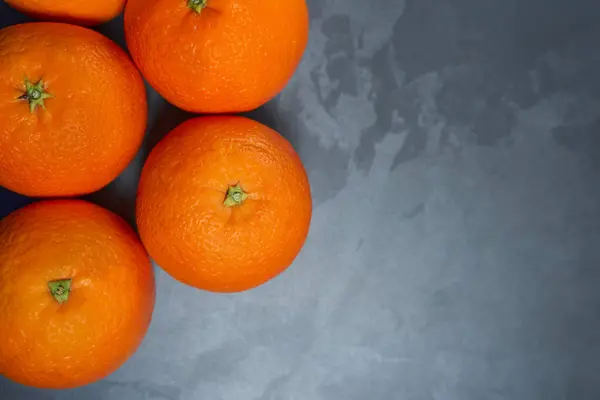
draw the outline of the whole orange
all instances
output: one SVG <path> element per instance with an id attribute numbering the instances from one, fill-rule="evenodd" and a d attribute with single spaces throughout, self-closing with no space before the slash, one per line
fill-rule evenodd
<path id="1" fill-rule="evenodd" d="M 140 235 L 149 253 L 160 266 L 179 281 L 203 289 L 216 292 L 236 292 L 250 289 L 264 283 L 282 272 L 292 263 L 304 244 L 309 228 L 312 206 L 309 182 L 301 161 L 291 145 L 280 135 L 264 125 L 244 117 L 219 116 L 196 118 L 183 123 L 164 138 L 151 153 L 143 170 L 137 198 L 137 219 Z"/>
<path id="2" fill-rule="evenodd" d="M 144 83 L 139 73 L 124 51 L 107 38 L 91 30 L 71 25 L 55 23 L 29 23 L 0 29 L 0 155 L 0 185 L 25 195 L 40 197 L 81 195 L 98 190 L 116 178 L 134 157 L 141 143 L 146 126 L 147 108 Z"/>
<path id="3" fill-rule="evenodd" d="M 39 202 L 16 211 L 0 221 L 0 325 L 3 329 L 0 344 L 0 374 L 19 383 L 41 388 L 72 388 L 99 380 L 117 369 L 134 353 L 146 333 L 154 307 L 154 280 L 152 267 L 143 247 L 133 231 L 121 218 L 97 206 L 79 200 L 60 200 Z"/>
<path id="4" fill-rule="evenodd" d="M 35 18 L 47 21 L 67 22 L 80 25 L 89 26 L 100 24 L 108 21 L 120 14 L 123 9 L 125 4 L 125 0 L 3 0 L 14 8 Z"/>
<path id="5" fill-rule="evenodd" d="M 190 112 L 213 113 L 241 112 L 255 109 L 277 95 L 285 86 L 298 66 L 307 43 L 309 26 L 308 12 L 305 0 L 158 0 L 150 2 L 143 0 L 128 0 L 125 11 L 125 30 L 128 46 L 134 60 L 147 80 L 167 101 Z"/>

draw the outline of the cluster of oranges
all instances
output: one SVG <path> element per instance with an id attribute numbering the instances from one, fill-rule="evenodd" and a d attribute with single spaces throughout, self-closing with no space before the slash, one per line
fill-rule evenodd
<path id="1" fill-rule="evenodd" d="M 253 110 L 279 94 L 292 76 L 307 44 L 308 16 L 305 0 L 128 0 L 55 0 L 4 0 L 16 9 L 43 21 L 12 26 L 0 30 L 0 186 L 35 198 L 62 198 L 40 201 L 10 214 L 0 222 L 0 374 L 22 384 L 45 388 L 68 388 L 89 384 L 113 372 L 133 354 L 145 335 L 154 309 L 155 285 L 149 255 L 175 279 L 201 289 L 217 292 L 236 292 L 251 289 L 275 277 L 291 264 L 303 246 L 308 231 L 312 208 L 309 183 L 302 163 L 290 144 L 276 132 L 248 118 L 226 115 Z M 124 170 L 139 150 L 147 124 L 147 102 L 143 78 L 169 102 L 189 112 L 221 115 L 192 118 L 172 131 L 154 148 L 144 166 L 137 195 L 136 217 L 140 238 L 121 218 L 93 204 L 72 198 L 104 188 Z M 106 37 L 85 27 L 115 18 L 123 10 L 129 55 Z"/>

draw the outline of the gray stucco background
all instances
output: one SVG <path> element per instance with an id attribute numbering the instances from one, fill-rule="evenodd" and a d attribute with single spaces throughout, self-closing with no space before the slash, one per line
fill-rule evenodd
<path id="1" fill-rule="evenodd" d="M 236 295 L 215 295 L 184 287 L 157 269 L 157 303 L 153 324 L 139 352 L 113 376 L 89 387 L 67 392 L 36 391 L 0 379 L 0 399 L 324 400 L 598 400 L 600 394 L 600 1 L 590 0 L 310 0 L 311 41 L 302 65 L 282 96 L 251 115 L 281 132 L 298 150 L 309 172 L 315 201 L 314 217 L 307 245 L 291 269 L 272 282 L 253 291 Z M 142 162 L 150 148 L 170 129 L 190 116 L 167 104 L 151 91 L 152 110 L 146 145 L 121 179 L 90 198 L 132 220 L 135 189 Z M 28 200 L 0 190 L 0 217 Z M 100 29 L 122 44 L 122 20 L 118 19 Z M 0 5 L 1 26 L 25 19 L 4 5 Z"/>

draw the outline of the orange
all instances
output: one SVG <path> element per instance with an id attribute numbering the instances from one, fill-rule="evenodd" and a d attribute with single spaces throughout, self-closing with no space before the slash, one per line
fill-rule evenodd
<path id="1" fill-rule="evenodd" d="M 241 112 L 255 109 L 274 97 L 283 89 L 299 64 L 308 39 L 309 21 L 305 0 L 158 0 L 149 2 L 144 0 L 128 0 L 125 11 L 125 30 L 128 46 L 134 60 L 149 83 L 169 102 L 187 111 L 205 113 L 222 113 Z"/>
<path id="2" fill-rule="evenodd" d="M 50 21 L 67 22 L 80 25 L 89 26 L 100 24 L 108 21 L 120 14 L 123 9 L 125 4 L 125 0 L 3 0 L 14 8 L 33 17 L 41 20 Z"/>
<path id="3" fill-rule="evenodd" d="M 153 271 L 147 255 L 132 229 L 121 219 L 112 213 L 92 204 L 75 200 L 59 200 L 39 202 L 16 211 L 0 221 L 0 325 L 3 329 L 0 344 L 0 374 L 19 383 L 41 388 L 71 388 L 97 381 L 117 369 L 134 353 L 147 331 L 154 305 L 154 284 Z"/>
<path id="4" fill-rule="evenodd" d="M 137 219 L 140 235 L 149 253 L 160 266 L 179 281 L 203 289 L 216 292 L 236 292 L 250 289 L 264 283 L 282 272 L 292 263 L 304 244 L 309 228 L 312 206 L 309 182 L 301 161 L 289 142 L 270 128 L 244 117 L 219 116 L 196 118 L 183 123 L 164 138 L 151 153 L 143 170 L 137 198 Z"/>
<path id="5" fill-rule="evenodd" d="M 19 193 L 36 197 L 81 195 L 98 190 L 116 178 L 134 157 L 141 143 L 146 126 L 147 108 L 144 83 L 139 73 L 124 51 L 107 38 L 91 30 L 71 25 L 54 23 L 30 23 L 10 27 L 0 30 L 0 152 L 0 185 Z"/>

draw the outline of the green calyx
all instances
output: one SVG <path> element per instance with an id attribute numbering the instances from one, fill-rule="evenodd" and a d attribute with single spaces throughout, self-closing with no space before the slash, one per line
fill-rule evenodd
<path id="1" fill-rule="evenodd" d="M 38 106 L 45 110 L 44 100 L 54 97 L 50 93 L 46 92 L 44 83 L 42 79 L 39 80 L 37 84 L 34 84 L 25 77 L 25 93 L 18 99 L 28 101 L 31 114 L 36 110 Z"/>
<path id="2" fill-rule="evenodd" d="M 194 11 L 199 14 L 207 5 L 208 0 L 188 0 L 188 7 Z"/>
<path id="3" fill-rule="evenodd" d="M 243 191 L 238 183 L 234 186 L 230 186 L 227 191 L 225 199 L 223 204 L 227 207 L 233 207 L 241 205 L 248 197 L 247 193 Z"/>
<path id="4" fill-rule="evenodd" d="M 72 279 L 70 278 L 68 279 L 51 281 L 47 283 L 51 294 L 58 303 L 62 304 L 68 300 L 71 289 Z"/>

